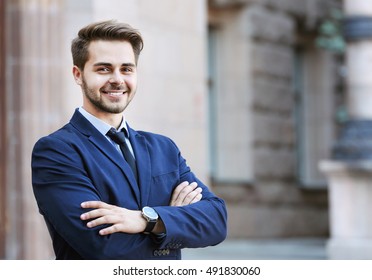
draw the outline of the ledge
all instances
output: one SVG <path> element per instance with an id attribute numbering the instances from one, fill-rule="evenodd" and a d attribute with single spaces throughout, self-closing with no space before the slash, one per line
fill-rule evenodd
<path id="1" fill-rule="evenodd" d="M 319 163 L 319 167 L 321 171 L 326 173 L 331 172 L 344 172 L 342 171 L 348 172 L 352 171 L 357 172 L 362 172 L 371 173 L 371 177 L 372 175 L 372 160 L 363 160 L 347 161 L 329 160 L 325 160 L 320 162 Z"/>

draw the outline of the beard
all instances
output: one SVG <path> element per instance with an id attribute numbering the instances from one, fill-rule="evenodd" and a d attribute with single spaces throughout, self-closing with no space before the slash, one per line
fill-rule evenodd
<path id="1" fill-rule="evenodd" d="M 94 91 L 93 89 L 89 88 L 84 78 L 82 78 L 82 89 L 83 93 L 90 102 L 92 104 L 99 110 L 103 112 L 116 114 L 121 113 L 125 110 L 128 105 L 129 105 L 130 101 L 129 101 L 125 103 L 124 104 L 118 101 L 119 102 L 107 102 L 103 97 L 102 99 L 102 94 L 101 94 L 97 96 Z M 125 90 L 120 86 L 114 87 L 110 85 L 100 89 L 105 91 L 114 90 Z M 125 93 L 129 95 L 129 92 Z"/>

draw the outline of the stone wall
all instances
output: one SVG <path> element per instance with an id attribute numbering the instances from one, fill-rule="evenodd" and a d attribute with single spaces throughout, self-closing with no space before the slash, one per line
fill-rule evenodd
<path id="1" fill-rule="evenodd" d="M 240 95 L 248 95 L 249 107 L 245 109 L 250 138 L 248 143 L 252 162 L 251 179 L 244 182 L 230 182 L 215 180 L 215 189 L 227 202 L 229 210 L 229 237 L 234 238 L 256 238 L 306 236 L 326 236 L 328 232 L 328 203 L 326 190 L 303 190 L 299 184 L 297 170 L 298 166 L 295 116 L 295 96 L 293 90 L 294 56 L 299 25 L 312 32 L 318 19 L 323 13 L 328 4 L 320 1 L 229 1 L 210 1 L 210 11 L 212 22 L 218 17 L 228 17 L 230 12 L 240 16 L 239 32 L 244 34 L 249 59 L 234 61 L 236 67 L 240 67 L 239 63 L 249 63 L 246 80 L 248 84 L 245 90 L 240 91 Z M 223 24 L 224 20 L 218 20 L 222 31 L 226 28 Z M 226 165 L 227 169 L 235 167 L 234 165 Z"/>
<path id="2" fill-rule="evenodd" d="M 273 10 L 266 7 L 253 5 L 247 14 L 251 32 L 252 48 L 251 56 L 253 57 L 252 65 L 253 95 L 253 102 L 252 106 L 254 122 L 253 132 L 255 151 L 254 157 L 255 167 L 255 178 L 284 178 L 294 178 L 295 162 L 294 140 L 295 131 L 293 115 L 294 105 L 292 87 L 292 80 L 294 60 L 293 45 L 295 34 L 295 20 L 279 10 Z M 277 99 L 282 101 L 276 103 Z"/>

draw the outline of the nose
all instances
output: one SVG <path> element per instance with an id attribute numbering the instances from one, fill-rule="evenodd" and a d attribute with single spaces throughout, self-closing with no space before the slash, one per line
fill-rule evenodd
<path id="1" fill-rule="evenodd" d="M 116 71 L 114 72 L 113 72 L 109 80 L 109 83 L 113 84 L 117 84 L 120 85 L 124 83 L 124 80 L 120 72 Z"/>

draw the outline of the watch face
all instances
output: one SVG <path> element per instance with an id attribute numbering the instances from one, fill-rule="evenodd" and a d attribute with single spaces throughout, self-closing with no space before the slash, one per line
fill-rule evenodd
<path id="1" fill-rule="evenodd" d="M 146 216 L 152 220 L 156 220 L 158 218 L 158 214 L 157 213 L 153 208 L 149 207 L 148 208 L 147 206 L 143 208 L 143 212 Z"/>

